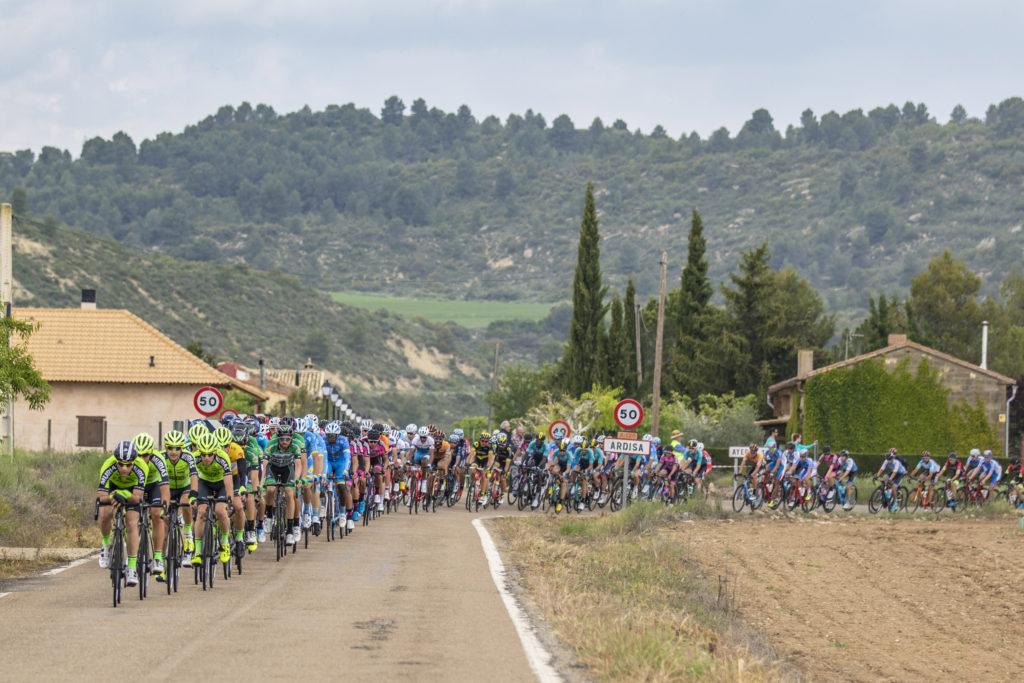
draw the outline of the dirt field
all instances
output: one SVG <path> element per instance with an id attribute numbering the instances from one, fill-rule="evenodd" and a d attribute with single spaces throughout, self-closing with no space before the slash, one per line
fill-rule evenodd
<path id="1" fill-rule="evenodd" d="M 842 520 L 778 519 L 704 520 L 674 524 L 667 534 L 676 535 L 712 581 L 728 572 L 735 591 L 735 605 L 744 621 L 762 631 L 784 661 L 812 680 L 1019 680 L 1024 670 L 1024 535 L 1017 530 L 1016 520 L 1005 518 L 988 520 L 893 520 L 854 518 Z"/>

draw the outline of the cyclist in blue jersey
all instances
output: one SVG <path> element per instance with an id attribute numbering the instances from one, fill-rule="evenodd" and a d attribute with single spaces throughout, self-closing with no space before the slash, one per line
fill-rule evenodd
<path id="1" fill-rule="evenodd" d="M 335 477 L 335 488 L 338 504 L 335 512 L 336 520 L 330 520 L 330 524 L 339 519 L 346 519 L 348 510 L 352 508 L 352 496 L 349 487 L 351 480 L 351 449 L 349 441 L 342 433 L 341 425 L 337 423 L 331 423 L 325 428 L 324 441 L 324 477 Z M 350 529 L 354 529 L 354 520 L 349 519 L 347 525 Z"/>
<path id="2" fill-rule="evenodd" d="M 897 488 L 905 476 L 907 471 L 900 458 L 897 457 L 897 449 L 891 448 L 887 454 L 886 458 L 879 470 L 876 474 L 876 478 L 881 478 L 886 482 L 890 482 L 892 486 L 890 493 L 890 503 L 893 512 L 898 511 L 899 504 L 897 492 Z"/>
<path id="3" fill-rule="evenodd" d="M 983 458 L 980 449 L 974 448 L 970 450 L 969 456 L 964 463 L 964 472 L 970 475 L 971 472 L 980 467 L 983 462 Z"/>
<path id="4" fill-rule="evenodd" d="M 790 466 L 787 474 L 798 488 L 798 492 L 801 501 L 810 500 L 812 492 L 811 480 L 816 473 L 816 466 L 806 449 L 797 452 L 796 459 Z"/>
<path id="5" fill-rule="evenodd" d="M 858 469 L 856 464 L 850 455 L 848 450 L 844 449 L 839 451 L 839 460 L 835 474 L 836 482 L 837 486 L 844 486 L 844 510 L 850 510 L 854 507 L 851 498 L 851 487 L 855 482 Z"/>
<path id="6" fill-rule="evenodd" d="M 324 442 L 319 432 L 318 420 L 315 415 L 308 415 L 303 418 L 296 418 L 301 425 L 302 434 L 306 449 L 306 470 L 303 479 L 302 496 L 303 500 L 302 509 L 302 528 L 309 528 L 313 525 L 319 526 L 320 522 L 319 508 L 314 506 L 314 499 L 318 498 L 315 492 L 314 480 L 323 473 Z"/>
<path id="7" fill-rule="evenodd" d="M 977 470 L 977 475 L 982 486 L 988 485 L 989 499 L 992 499 L 995 493 L 995 487 L 1001 479 L 1003 474 L 1002 467 L 997 461 L 993 459 L 993 452 L 985 449 L 982 463 Z"/>
<path id="8" fill-rule="evenodd" d="M 929 508 L 934 501 L 934 491 L 938 476 L 942 468 L 935 460 L 931 458 L 929 450 L 922 451 L 920 460 L 916 467 L 909 473 L 912 478 L 916 476 L 919 470 L 921 470 L 923 479 L 927 485 L 927 499 Z"/>
<path id="9" fill-rule="evenodd" d="M 572 461 L 572 457 L 569 452 L 570 442 L 568 438 L 563 438 L 557 445 L 557 447 L 549 458 L 547 468 L 555 478 L 561 480 L 562 484 L 560 487 L 560 501 L 556 507 L 556 512 L 560 512 L 562 508 L 567 490 L 566 481 L 566 475 L 570 468 Z"/>

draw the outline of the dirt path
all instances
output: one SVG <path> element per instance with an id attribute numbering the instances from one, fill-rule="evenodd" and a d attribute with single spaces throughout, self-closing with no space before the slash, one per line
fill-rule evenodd
<path id="1" fill-rule="evenodd" d="M 713 580 L 728 572 L 736 591 L 736 603 L 743 618 L 755 628 L 763 629 L 776 650 L 789 662 L 816 680 L 1018 680 L 1024 668 L 1024 590 L 1024 536 L 1017 532 L 1015 520 L 913 520 L 850 519 L 841 521 L 748 519 L 733 521 L 683 523 L 673 530 Z"/>
<path id="2" fill-rule="evenodd" d="M 163 585 L 151 583 L 151 596 L 141 603 L 133 590 L 116 610 L 110 606 L 110 588 L 106 573 L 93 560 L 58 575 L 0 583 L 0 620 L 4 625 L 4 647 L 0 649 L 0 680 L 61 680 L 73 675 L 76 680 L 111 680 L 112 666 L 126 674 L 143 674 L 147 680 L 182 680 L 213 678 L 220 680 L 324 680 L 337 677 L 353 680 L 529 681 L 533 679 L 517 635 L 493 583 L 470 515 L 452 510 L 434 515 L 388 515 L 340 542 L 328 544 L 321 538 L 276 564 L 270 546 L 249 557 L 241 577 L 217 581 L 211 593 L 193 585 L 191 573 L 177 595 L 168 596 Z M 130 638 L 131 645 L 116 651 L 114 644 Z M 179 635 L 174 635 L 174 624 L 183 625 Z M 132 637 L 149 631 L 153 638 Z"/>

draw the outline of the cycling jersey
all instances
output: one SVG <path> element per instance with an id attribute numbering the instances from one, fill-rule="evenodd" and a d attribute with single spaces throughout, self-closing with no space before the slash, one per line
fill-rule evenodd
<path id="1" fill-rule="evenodd" d="M 166 451 L 160 456 L 163 458 L 167 474 L 169 487 L 173 490 L 189 489 L 192 475 L 198 475 L 195 466 L 194 460 L 191 452 L 183 450 L 177 460 L 173 460 L 167 456 Z"/>
<path id="2" fill-rule="evenodd" d="M 325 440 L 324 476 L 329 477 L 332 475 L 338 479 L 347 479 L 351 465 L 351 451 L 348 439 L 344 436 L 340 435 L 336 435 L 333 445 L 329 440 Z"/>
<path id="3" fill-rule="evenodd" d="M 835 453 L 828 453 L 823 455 L 819 462 L 819 465 L 824 466 L 826 473 L 831 468 L 837 467 L 839 463 L 839 456 Z"/>
<path id="4" fill-rule="evenodd" d="M 527 460 L 527 464 L 534 467 L 538 466 L 544 461 L 546 453 L 546 447 L 544 443 L 541 439 L 535 439 L 526 446 Z"/>
<path id="5" fill-rule="evenodd" d="M 810 458 L 806 457 L 798 457 L 794 467 L 793 475 L 801 478 L 805 477 L 812 472 L 812 462 Z"/>
<path id="6" fill-rule="evenodd" d="M 140 460 L 145 463 L 146 477 L 145 484 L 147 487 L 159 484 L 168 484 L 168 474 L 163 459 L 155 453 L 150 456 L 148 463 L 140 455 Z"/>
<path id="7" fill-rule="evenodd" d="M 886 460 L 882 467 L 883 472 L 887 469 L 891 469 L 893 476 L 904 474 L 906 470 L 902 463 L 897 458 L 893 458 L 890 460 Z"/>
<path id="8" fill-rule="evenodd" d="M 944 465 L 950 477 L 955 478 L 959 478 L 963 476 L 964 470 L 964 463 L 958 459 L 955 460 L 947 459 Z"/>
<path id="9" fill-rule="evenodd" d="M 495 458 L 495 463 L 504 468 L 505 463 L 512 457 L 512 451 L 508 444 L 503 444 L 499 443 L 493 447 Z"/>
<path id="10" fill-rule="evenodd" d="M 238 444 L 234 442 L 230 442 L 224 451 L 231 466 L 232 474 L 238 474 L 238 461 L 245 459 L 245 453 L 243 448 Z"/>
<path id="11" fill-rule="evenodd" d="M 569 465 L 571 456 L 567 450 L 556 450 L 549 459 L 549 462 L 556 463 L 563 472 Z"/>
<path id="12" fill-rule="evenodd" d="M 978 467 L 983 464 L 983 458 L 980 456 L 969 456 L 966 460 L 964 464 L 964 469 L 969 472 L 971 470 Z"/>
<path id="13" fill-rule="evenodd" d="M 668 472 L 675 468 L 677 463 L 674 453 L 671 451 L 665 451 L 658 463 L 658 469 Z"/>
<path id="14" fill-rule="evenodd" d="M 224 478 L 231 475 L 231 466 L 226 453 L 222 450 L 218 450 L 212 461 L 208 464 L 204 463 L 201 455 L 194 457 L 195 467 L 200 481 L 213 482 L 222 482 Z"/>
<path id="15" fill-rule="evenodd" d="M 422 437 L 418 435 L 413 438 L 410 444 L 412 452 L 412 464 L 419 465 L 424 458 L 429 456 L 431 451 L 434 447 L 434 440 L 432 436 Z"/>
<path id="16" fill-rule="evenodd" d="M 1000 464 L 993 459 L 988 462 L 984 462 L 980 467 L 980 471 L 983 476 L 987 476 L 991 474 L 991 478 L 990 483 L 994 485 L 1001 479 L 1002 473 L 1002 468 Z"/>
<path id="17" fill-rule="evenodd" d="M 111 456 L 101 465 L 98 491 L 109 492 L 120 489 L 142 490 L 145 486 L 146 476 L 146 464 L 141 458 L 137 457 L 127 475 L 121 475 L 117 468 L 117 459 Z"/>
<path id="18" fill-rule="evenodd" d="M 927 471 L 930 475 L 935 475 L 942 469 L 933 459 L 929 459 L 926 463 L 922 458 L 915 469 L 923 469 Z"/>
<path id="19" fill-rule="evenodd" d="M 270 441 L 267 446 L 264 453 L 264 457 L 272 467 L 281 468 L 291 467 L 294 463 L 294 459 L 301 456 L 301 450 L 295 439 L 285 448 L 279 444 L 277 436 L 274 436 Z"/>
<path id="20" fill-rule="evenodd" d="M 269 440 L 264 440 L 262 444 L 258 438 L 254 437 L 250 437 L 245 447 L 245 458 L 251 470 L 258 467 L 263 454 L 263 448 Z"/>
<path id="21" fill-rule="evenodd" d="M 837 471 L 839 475 L 843 475 L 848 474 L 852 475 L 857 473 L 858 469 L 852 457 L 847 457 L 846 462 L 839 462 Z"/>
<path id="22" fill-rule="evenodd" d="M 474 464 L 481 467 L 486 465 L 491 453 L 491 446 L 489 442 L 483 443 L 478 440 L 472 443 Z"/>
<path id="23" fill-rule="evenodd" d="M 442 460 L 450 454 L 451 448 L 447 441 L 441 440 L 436 440 L 434 447 L 434 461 L 437 462 Z"/>

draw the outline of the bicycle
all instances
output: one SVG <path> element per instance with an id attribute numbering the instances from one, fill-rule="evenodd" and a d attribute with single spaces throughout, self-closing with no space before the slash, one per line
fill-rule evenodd
<path id="1" fill-rule="evenodd" d="M 193 519 L 199 519 L 195 511 L 199 505 L 207 505 L 202 536 L 202 547 L 200 551 L 200 563 L 194 565 L 194 582 L 197 586 L 201 580 L 204 592 L 208 589 L 212 590 L 213 586 L 216 563 L 219 559 L 219 543 L 217 537 L 218 523 L 213 509 L 218 499 L 210 497 L 197 498 L 193 514 Z M 226 579 L 228 569 L 224 572 Z"/>
<path id="2" fill-rule="evenodd" d="M 934 512 L 941 512 L 944 506 L 944 500 L 941 505 L 937 499 L 942 496 L 943 489 L 935 488 L 931 496 L 928 495 L 927 488 L 928 476 L 919 476 L 917 484 L 913 491 L 910 494 L 909 499 L 910 513 L 916 513 L 919 508 L 923 508 L 930 509 Z"/>
<path id="3" fill-rule="evenodd" d="M 418 466 L 413 466 L 406 478 L 406 489 L 408 497 L 407 504 L 409 508 L 409 514 L 418 514 L 421 502 L 424 497 L 424 492 L 420 490 L 422 486 L 425 486 L 422 469 Z"/>
<path id="4" fill-rule="evenodd" d="M 127 564 L 126 531 L 123 506 L 117 504 L 115 508 L 112 535 L 111 553 L 109 569 L 113 592 L 113 607 L 116 608 L 121 601 L 123 588 L 125 587 Z M 97 497 L 95 504 L 94 520 L 98 520 L 100 506 L 113 505 L 110 501 L 101 503 Z"/>
<path id="5" fill-rule="evenodd" d="M 752 474 L 748 474 L 743 477 L 742 482 L 735 490 L 732 499 L 732 506 L 734 511 L 738 513 L 742 512 L 743 508 L 749 505 L 751 513 L 759 509 L 763 501 L 760 488 L 761 484 Z"/>
<path id="6" fill-rule="evenodd" d="M 165 581 L 168 593 L 177 592 L 180 575 L 180 569 L 184 552 L 184 543 L 179 509 L 181 505 L 179 500 L 171 500 L 168 504 L 168 510 L 165 516 L 168 527 L 164 545 Z"/>
<path id="7" fill-rule="evenodd" d="M 843 505 L 843 509 L 847 511 L 851 510 L 856 506 L 858 497 L 858 492 L 856 484 L 850 483 L 839 482 L 835 484 L 836 495 L 838 502 Z"/>
<path id="8" fill-rule="evenodd" d="M 326 531 L 325 535 L 328 542 L 332 542 L 337 534 L 338 519 L 336 519 L 337 501 L 337 477 L 333 474 L 326 478 L 327 486 L 324 492 L 324 503 L 326 523 L 325 525 Z"/>
<path id="9" fill-rule="evenodd" d="M 482 468 L 475 464 L 467 468 L 465 474 L 465 478 L 464 489 L 466 493 L 466 510 L 472 512 L 479 511 L 481 503 L 481 476 Z"/>
<path id="10" fill-rule="evenodd" d="M 906 508 L 906 503 L 908 494 L 906 488 L 901 486 L 894 486 L 891 480 L 885 480 L 874 489 L 869 498 L 868 505 L 869 512 L 875 514 L 884 506 L 894 513 Z M 872 477 L 873 483 L 878 481 L 877 477 Z"/>

